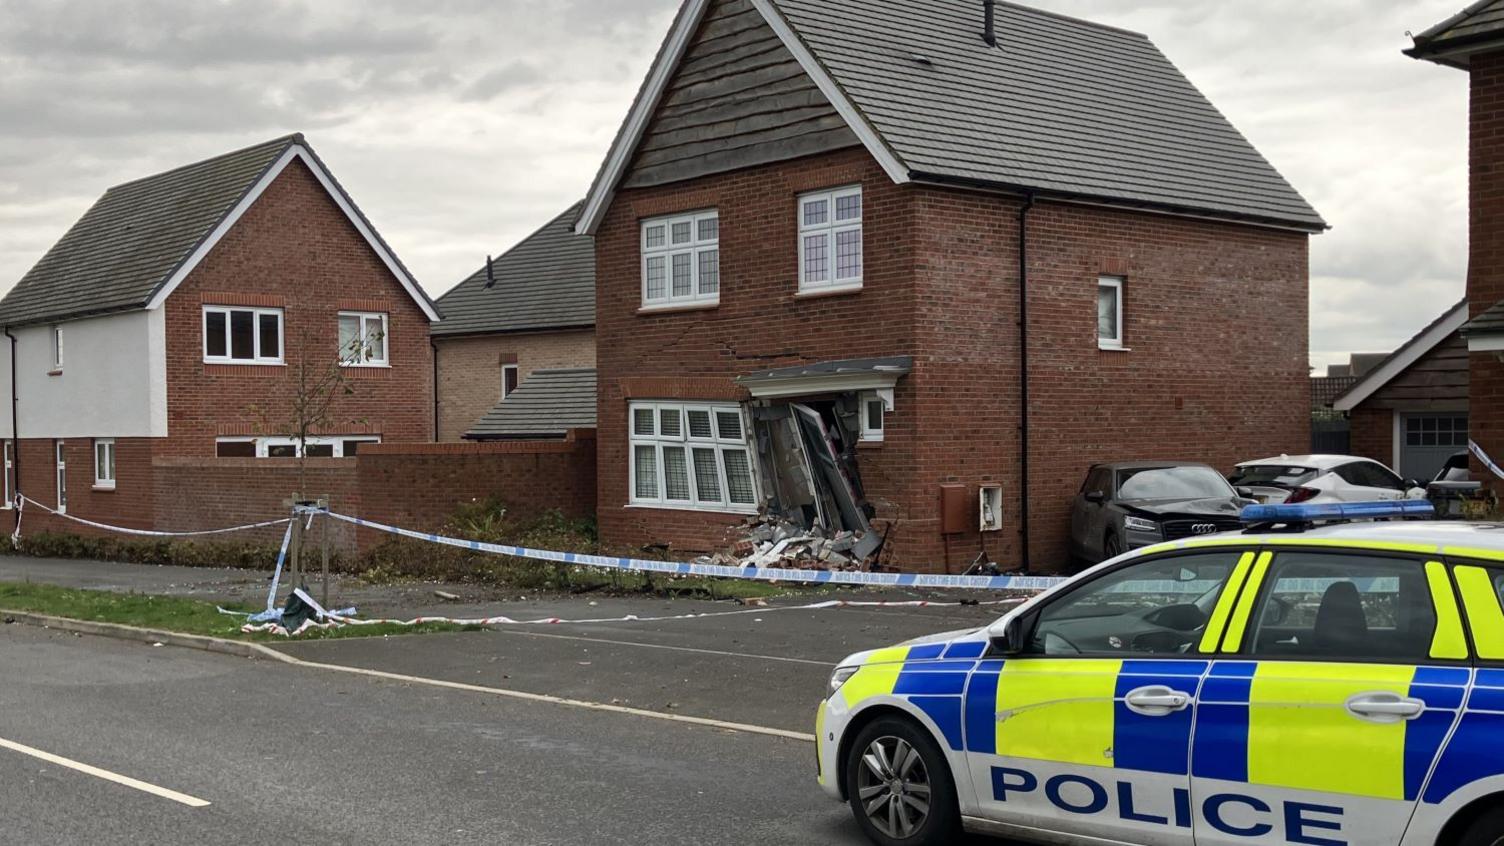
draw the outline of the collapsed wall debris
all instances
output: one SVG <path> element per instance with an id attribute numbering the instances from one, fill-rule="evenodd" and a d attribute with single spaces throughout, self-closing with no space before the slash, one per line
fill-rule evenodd
<path id="1" fill-rule="evenodd" d="M 876 558 L 884 539 L 871 525 L 873 510 L 865 498 L 858 469 L 856 445 L 861 435 L 860 408 L 856 395 L 848 394 L 827 400 L 798 403 L 773 403 L 751 407 L 754 443 L 762 491 L 762 504 L 757 515 L 735 529 L 728 550 L 703 560 L 712 564 L 749 567 L 778 567 L 841 570 L 863 569 Z"/>

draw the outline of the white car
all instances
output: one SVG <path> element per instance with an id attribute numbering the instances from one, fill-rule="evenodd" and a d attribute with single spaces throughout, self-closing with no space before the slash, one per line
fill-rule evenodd
<path id="1" fill-rule="evenodd" d="M 1366 502 L 1426 498 L 1425 485 L 1413 480 L 1404 480 L 1382 463 L 1362 457 L 1335 455 L 1283 455 L 1278 457 L 1240 463 L 1228 478 L 1229 482 L 1262 503 L 1299 503 Z"/>

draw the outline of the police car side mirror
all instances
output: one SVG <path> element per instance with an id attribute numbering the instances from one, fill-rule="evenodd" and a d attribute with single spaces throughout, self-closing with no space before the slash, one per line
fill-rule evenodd
<path id="1" fill-rule="evenodd" d="M 1001 626 L 994 626 L 989 632 L 991 643 L 992 654 L 1008 657 L 1019 655 L 1024 652 L 1023 633 L 1024 626 L 1022 618 L 1016 616 L 1006 620 Z"/>
<path id="2" fill-rule="evenodd" d="M 1239 497 L 1246 499 L 1254 499 L 1254 493 L 1252 488 L 1240 486 L 1235 489 L 1235 491 Z"/>

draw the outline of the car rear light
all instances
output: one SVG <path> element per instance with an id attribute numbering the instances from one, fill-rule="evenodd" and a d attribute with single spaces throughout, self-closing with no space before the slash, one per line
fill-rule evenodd
<path id="1" fill-rule="evenodd" d="M 1292 491 L 1289 497 L 1285 500 L 1285 504 L 1295 504 L 1309 501 L 1315 498 L 1319 493 L 1317 489 L 1306 487 L 1296 487 Z"/>

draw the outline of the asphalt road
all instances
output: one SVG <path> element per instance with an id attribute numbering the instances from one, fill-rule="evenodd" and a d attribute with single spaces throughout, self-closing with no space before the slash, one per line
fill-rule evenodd
<path id="1" fill-rule="evenodd" d="M 148 838 L 158 844 L 242 843 L 270 839 L 350 843 L 667 844 L 864 844 L 845 808 L 826 799 L 813 783 L 813 749 L 807 742 L 277 664 L 12 626 L 0 629 L 0 843 L 104 843 Z M 818 612 L 754 609 L 752 614 L 662 623 L 628 623 L 288 645 L 287 652 L 313 660 L 806 732 L 831 664 L 850 651 L 984 621 L 992 613 L 972 608 Z M 17 752 L 4 742 L 31 747 L 207 801 L 198 809 Z M 726 610 L 725 604 L 572 600 L 540 611 L 608 616 L 625 609 Z"/>

